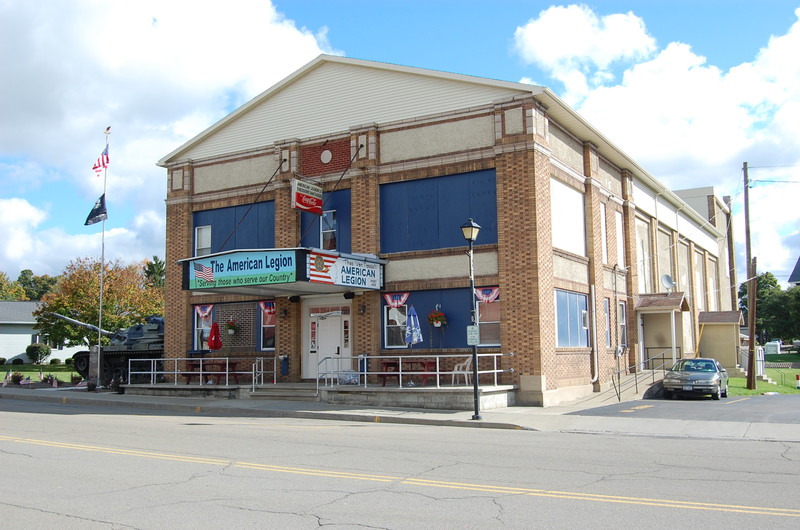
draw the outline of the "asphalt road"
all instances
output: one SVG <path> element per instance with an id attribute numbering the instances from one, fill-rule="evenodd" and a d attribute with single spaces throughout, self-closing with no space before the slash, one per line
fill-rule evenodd
<path id="1" fill-rule="evenodd" d="M 739 440 L 687 439 L 444 427 L 298 419 L 185 415 L 111 407 L 0 400 L 0 511 L 4 527 L 109 528 L 385 528 L 530 528 L 747 527 L 796 528 L 800 518 L 800 443 Z M 716 411 L 718 402 L 701 403 L 673 401 L 662 404 L 681 407 L 711 405 Z"/>
<path id="2" fill-rule="evenodd" d="M 767 423 L 789 423 L 800 424 L 800 394 L 791 395 L 751 396 L 742 396 L 726 398 L 715 401 L 709 397 L 683 396 L 672 399 L 649 399 L 589 409 L 573 413 L 584 416 L 632 417 L 656 419 L 672 419 Z"/>

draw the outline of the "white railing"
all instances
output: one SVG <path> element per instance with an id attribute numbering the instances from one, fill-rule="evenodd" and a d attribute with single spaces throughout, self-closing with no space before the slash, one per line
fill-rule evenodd
<path id="1" fill-rule="evenodd" d="M 258 384 L 263 385 L 267 377 L 271 377 L 273 385 L 276 381 L 276 375 L 277 357 L 198 357 L 194 358 L 174 358 L 128 359 L 127 384 L 146 384 L 169 383 L 174 385 L 191 383 L 194 379 L 198 379 L 200 385 L 214 384 L 219 385 L 228 385 L 232 382 L 239 385 L 239 376 L 250 376 L 254 388 Z"/>
<path id="2" fill-rule="evenodd" d="M 450 377 L 448 387 L 459 386 L 472 386 L 473 371 L 471 366 L 465 370 L 456 370 L 453 366 L 461 364 L 473 356 L 469 354 L 445 354 L 423 355 L 337 356 L 321 358 L 317 366 L 317 388 L 321 381 L 324 386 L 343 385 L 358 385 L 368 387 L 371 375 L 372 383 L 386 386 L 387 379 L 396 379 L 398 388 L 418 387 L 429 380 L 435 381 L 435 388 L 442 388 L 442 377 Z M 478 380 L 487 374 L 491 376 L 493 386 L 498 386 L 499 374 L 514 372 L 513 368 L 503 369 L 498 367 L 500 358 L 513 356 L 513 353 L 478 353 Z M 487 369 L 481 359 L 491 358 L 491 368 Z M 420 378 L 420 385 L 413 381 Z M 342 366 L 356 367 L 342 369 Z M 456 384 L 460 380 L 465 384 Z M 482 363 L 484 368 L 480 369 Z"/>

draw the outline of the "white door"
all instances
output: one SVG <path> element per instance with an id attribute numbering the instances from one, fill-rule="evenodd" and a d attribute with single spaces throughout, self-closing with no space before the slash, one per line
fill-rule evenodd
<path id="1" fill-rule="evenodd" d="M 303 378 L 313 379 L 319 376 L 353 369 L 353 361 L 351 356 L 350 333 L 350 315 L 334 314 L 310 316 L 309 327 L 308 347 L 303 364 Z"/>

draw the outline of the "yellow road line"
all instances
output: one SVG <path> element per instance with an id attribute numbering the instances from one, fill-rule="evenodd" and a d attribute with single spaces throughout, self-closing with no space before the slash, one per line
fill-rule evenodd
<path id="1" fill-rule="evenodd" d="M 723 404 L 728 405 L 736 403 L 737 403 L 751 399 L 751 397 L 742 397 L 738 399 L 731 401 L 727 401 Z"/>
<path id="2" fill-rule="evenodd" d="M 670 508 L 792 517 L 800 517 L 800 509 L 780 508 L 695 502 L 667 499 L 659 499 L 537 489 L 433 480 L 387 475 L 348 472 L 320 469 L 281 466 L 248 462 L 237 462 L 232 460 L 136 450 L 6 436 L 0 435 L 0 441 L 19 443 L 79 451 L 85 451 L 141 458 L 146 458 L 220 466 L 232 466 L 243 469 L 342 479 L 373 481 L 404 484 L 409 486 L 443 488 L 510 495 L 514 494 L 519 495 L 566 499 L 593 502 L 618 503 Z"/>

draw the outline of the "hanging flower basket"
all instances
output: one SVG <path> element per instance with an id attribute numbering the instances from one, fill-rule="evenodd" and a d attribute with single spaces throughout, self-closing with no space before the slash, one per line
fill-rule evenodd
<path id="1" fill-rule="evenodd" d="M 223 327 L 226 329 L 228 334 L 231 335 L 235 334 L 239 329 L 239 327 L 236 320 L 234 319 L 233 319 L 226 322 Z"/>
<path id="2" fill-rule="evenodd" d="M 443 312 L 439 311 L 434 311 L 429 314 L 427 318 L 429 323 L 435 327 L 440 327 L 447 324 L 446 316 Z"/>

